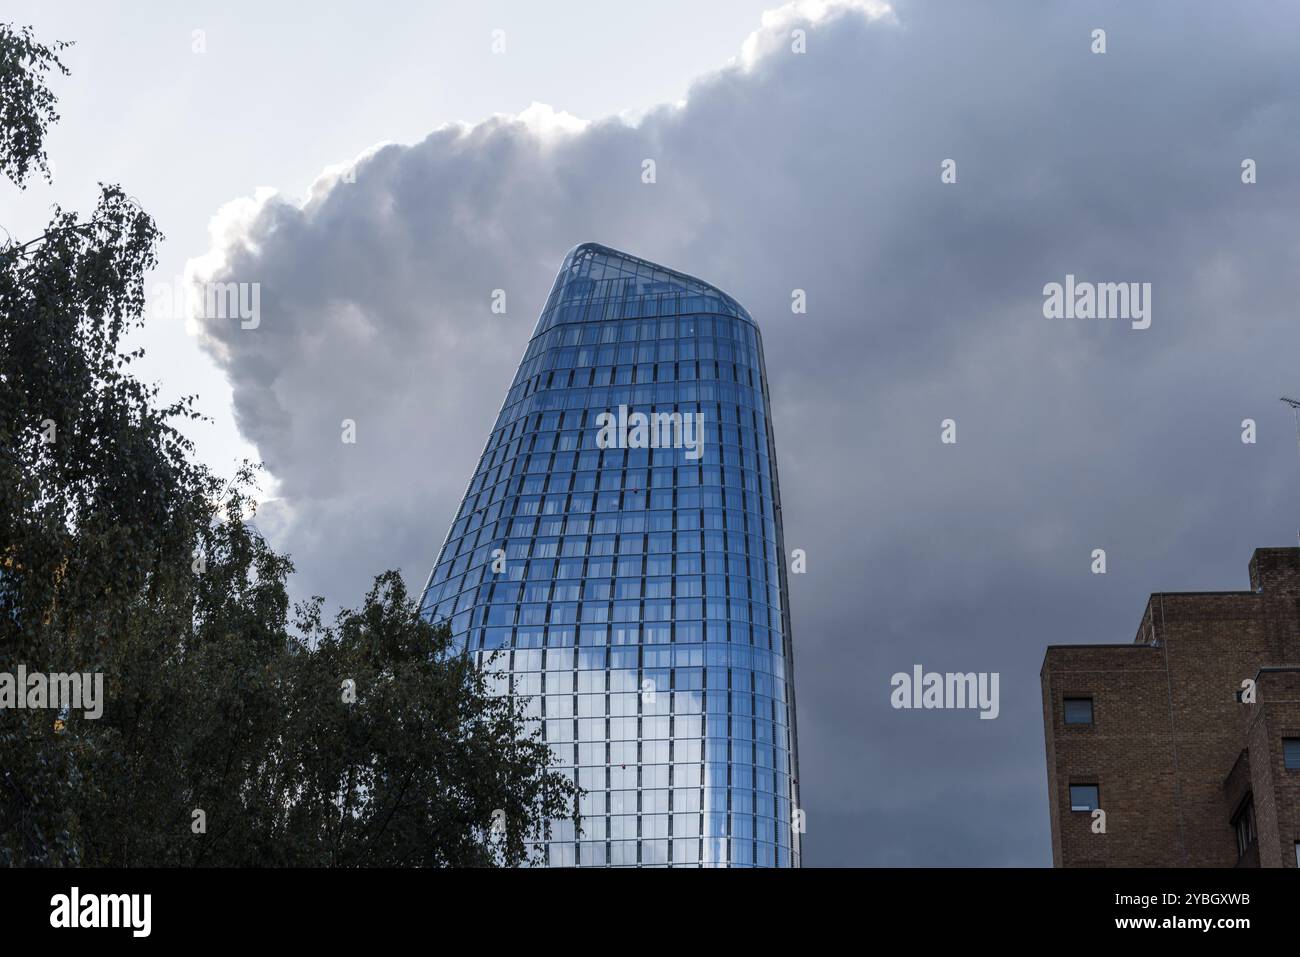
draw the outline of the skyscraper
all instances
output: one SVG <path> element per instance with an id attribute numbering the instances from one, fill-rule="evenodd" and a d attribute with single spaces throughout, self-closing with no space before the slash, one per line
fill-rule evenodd
<path id="1" fill-rule="evenodd" d="M 557 760 L 584 789 L 581 836 L 569 822 L 558 822 L 544 851 L 551 866 L 798 866 L 800 859 L 795 704 L 780 499 L 761 338 L 756 323 L 734 299 L 704 281 L 589 242 L 573 249 L 563 262 L 424 592 L 422 609 L 433 620 L 450 620 L 453 633 L 480 662 L 498 672 L 500 690 L 525 697 Z"/>

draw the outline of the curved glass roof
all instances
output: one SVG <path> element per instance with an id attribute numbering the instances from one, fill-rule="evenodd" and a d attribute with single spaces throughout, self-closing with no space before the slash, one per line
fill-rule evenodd
<path id="1" fill-rule="evenodd" d="M 720 299 L 726 313 L 734 315 L 758 327 L 750 315 L 733 297 L 717 287 L 698 278 L 594 242 L 587 242 L 575 246 L 566 256 L 547 301 L 548 309 L 559 302 L 588 298 L 602 298 L 609 294 L 611 286 L 617 285 L 619 297 L 669 295 L 701 296 Z"/>

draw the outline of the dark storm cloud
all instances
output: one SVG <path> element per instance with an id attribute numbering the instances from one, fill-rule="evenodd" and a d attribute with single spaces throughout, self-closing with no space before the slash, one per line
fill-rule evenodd
<path id="1" fill-rule="evenodd" d="M 808 864 L 1045 864 L 1050 861 L 1038 671 L 1046 643 L 1131 641 L 1148 591 L 1243 587 L 1251 549 L 1294 541 L 1298 469 L 1293 423 L 1276 397 L 1300 390 L 1295 307 L 1300 287 L 1295 211 L 1300 205 L 1300 63 L 1294 55 L 1300 10 L 1282 5 L 902 3 L 893 18 L 840 10 L 817 22 L 777 16 L 751 44 L 749 59 L 696 83 L 685 106 L 656 109 L 633 128 L 611 119 L 572 132 L 543 131 L 548 114 L 439 131 L 415 146 L 385 146 L 358 164 L 355 183 L 323 183 L 304 207 L 266 198 L 226 225 L 213 276 L 262 283 L 260 328 L 204 323 L 205 342 L 231 379 L 238 422 L 280 483 L 265 524 L 301 567 L 299 588 L 354 602 L 370 573 L 398 565 L 417 589 L 430 568 L 564 251 L 593 239 L 708 278 L 744 301 L 764 329 L 789 547 L 808 551 L 808 573 L 791 579 Z M 1001 672 L 1001 715 L 891 709 L 890 675 L 919 663 L 932 670 Z M 1152 283 L 1153 323 L 1043 319 L 1043 285 L 1066 278 Z M 789 52 L 790 27 L 807 28 L 807 54 Z M 1108 575 L 1090 574 L 1090 551 L 1107 549 Z M 1259 444 L 1239 441 L 1245 417 L 1259 420 Z M 942 419 L 957 420 L 957 445 L 939 443 Z M 792 289 L 807 290 L 808 315 L 790 313 Z M 1241 184 L 1240 162 L 1257 160 L 1259 184 Z M 1108 53 L 1090 53 L 1090 32 L 1106 29 Z M 357 421 L 356 446 L 339 441 L 343 418 Z M 657 184 L 640 182 L 642 159 L 657 160 Z M 939 182 L 943 159 L 957 161 L 957 183 Z M 496 288 L 507 291 L 507 315 L 489 311 Z"/>

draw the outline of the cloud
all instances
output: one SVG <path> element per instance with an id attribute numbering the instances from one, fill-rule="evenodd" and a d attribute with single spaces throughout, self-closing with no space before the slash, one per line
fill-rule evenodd
<path id="1" fill-rule="evenodd" d="M 435 131 L 417 145 L 386 144 L 318 181 L 304 202 L 265 192 L 219 215 L 210 252 L 191 271 L 196 279 L 261 283 L 260 327 L 204 319 L 198 333 L 231 382 L 239 428 L 258 448 L 278 484 L 261 523 L 300 566 L 298 589 L 354 603 L 371 573 L 398 566 L 418 589 L 433 562 L 564 252 L 580 241 L 599 241 L 710 279 L 744 302 L 764 329 L 789 546 L 807 550 L 809 571 L 791 582 L 807 856 L 812 864 L 1044 864 L 1050 862 L 1038 672 L 1046 643 L 1130 640 L 1148 591 L 1243 587 L 1251 549 L 1293 540 L 1298 463 L 1292 422 L 1276 397 L 1296 390 L 1298 245 L 1292 217 L 1300 199 L 1300 67 L 1291 50 L 1300 10 L 1106 4 L 1096 7 L 1026 3 L 790 6 L 767 18 L 736 61 L 694 83 L 686 99 L 639 116 L 579 121 L 546 107 Z M 916 663 L 941 671 L 1000 671 L 1001 716 L 891 710 L 889 676 Z M 1043 285 L 1066 278 L 1153 283 L 1153 325 L 1142 332 L 1123 322 L 1043 319 Z M 1088 573 L 1092 548 L 1107 548 L 1109 574 Z M 1258 419 L 1260 443 L 1242 445 L 1240 422 Z M 939 443 L 942 419 L 957 420 L 957 445 Z M 790 313 L 792 289 L 807 290 L 808 315 Z M 1108 53 L 1089 52 L 1091 30 L 1107 29 Z M 1242 185 L 1240 163 L 1256 159 L 1260 182 Z M 340 442 L 342 420 L 356 421 L 356 445 Z M 641 183 L 643 159 L 657 161 L 657 183 Z M 790 51 L 793 28 L 806 30 L 806 54 Z M 940 182 L 941 162 L 956 160 L 957 183 Z M 507 292 L 506 315 L 490 312 L 494 289 Z"/>

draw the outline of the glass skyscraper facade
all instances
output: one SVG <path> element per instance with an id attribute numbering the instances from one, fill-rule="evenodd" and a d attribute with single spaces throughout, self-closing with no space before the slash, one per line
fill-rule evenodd
<path id="1" fill-rule="evenodd" d="M 557 760 L 583 789 L 580 835 L 569 820 L 556 823 L 543 851 L 550 866 L 797 866 L 800 861 L 795 703 L 780 500 L 761 336 L 752 318 L 733 298 L 705 282 L 597 244 L 582 244 L 567 254 L 424 591 L 422 611 L 433 620 L 449 620 L 455 637 L 488 669 L 499 692 L 522 696 Z M 702 445 L 669 441 L 671 429 L 600 435 L 622 406 L 624 414 L 677 413 L 702 425 Z"/>

